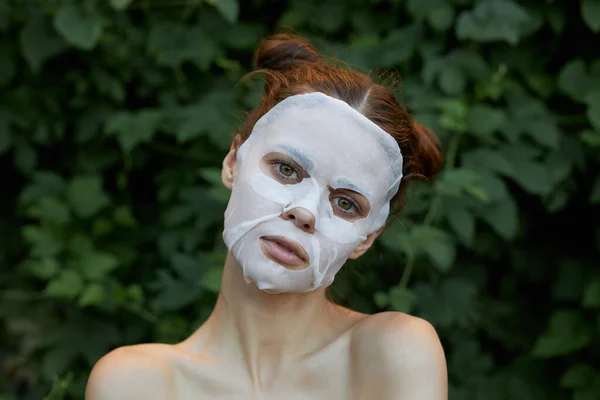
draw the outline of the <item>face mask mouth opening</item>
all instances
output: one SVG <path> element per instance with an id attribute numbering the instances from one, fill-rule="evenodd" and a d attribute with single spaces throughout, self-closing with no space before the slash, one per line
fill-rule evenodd
<path id="1" fill-rule="evenodd" d="M 300 270 L 308 268 L 310 265 L 310 259 L 305 249 L 298 243 L 282 236 L 261 236 L 259 239 L 261 250 L 267 258 L 279 264 L 283 267 L 292 270 Z"/>

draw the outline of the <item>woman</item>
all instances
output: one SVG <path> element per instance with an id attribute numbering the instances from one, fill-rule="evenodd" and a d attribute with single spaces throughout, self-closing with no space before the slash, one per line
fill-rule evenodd
<path id="1" fill-rule="evenodd" d="M 437 141 L 429 132 L 415 124 L 388 88 L 373 83 L 367 76 L 325 63 L 315 49 L 297 36 L 279 34 L 263 42 L 256 53 L 256 65 L 265 75 L 265 91 L 259 107 L 249 114 L 223 162 L 222 181 L 232 192 L 225 216 L 224 240 L 230 250 L 224 268 L 221 291 L 215 309 L 207 321 L 185 341 L 176 345 L 148 344 L 120 348 L 103 357 L 92 370 L 86 393 L 87 400 L 152 399 L 374 399 L 440 400 L 447 398 L 447 377 L 443 350 L 433 327 L 421 319 L 395 312 L 366 315 L 333 304 L 326 298 L 326 290 L 345 261 L 363 255 L 382 231 L 392 202 L 400 200 L 407 181 L 415 177 L 430 178 L 442 165 Z"/>

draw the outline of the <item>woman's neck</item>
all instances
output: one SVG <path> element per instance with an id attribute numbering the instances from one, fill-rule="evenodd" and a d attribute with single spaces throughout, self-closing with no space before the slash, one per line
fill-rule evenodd
<path id="1" fill-rule="evenodd" d="M 215 308 L 209 319 L 190 339 L 197 351 L 210 355 L 218 359 L 245 365 L 256 385 L 260 387 L 260 382 L 270 381 L 280 371 L 284 370 L 287 365 L 292 365 L 300 358 L 319 350 L 340 335 L 354 318 L 358 318 L 357 314 L 333 304 L 327 300 L 324 289 L 298 294 L 269 294 L 258 289 L 254 283 L 247 284 L 244 279 L 242 269 L 229 253 L 224 268 L 221 291 Z"/>

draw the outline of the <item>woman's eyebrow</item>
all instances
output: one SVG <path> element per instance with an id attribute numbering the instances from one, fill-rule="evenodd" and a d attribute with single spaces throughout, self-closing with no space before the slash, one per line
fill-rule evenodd
<path id="1" fill-rule="evenodd" d="M 285 145 L 279 145 L 275 148 L 277 149 L 293 158 L 303 169 L 309 173 L 313 170 L 314 163 L 309 156 L 297 148 Z"/>

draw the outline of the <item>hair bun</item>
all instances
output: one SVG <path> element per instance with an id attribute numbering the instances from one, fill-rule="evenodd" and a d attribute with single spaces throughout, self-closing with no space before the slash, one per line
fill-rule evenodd
<path id="1" fill-rule="evenodd" d="M 266 69 L 283 72 L 304 64 L 319 63 L 322 59 L 318 51 L 304 39 L 293 34 L 285 33 L 278 33 L 266 39 L 262 40 L 260 45 L 255 54 L 254 61 L 256 68 L 262 69 Z"/>

